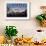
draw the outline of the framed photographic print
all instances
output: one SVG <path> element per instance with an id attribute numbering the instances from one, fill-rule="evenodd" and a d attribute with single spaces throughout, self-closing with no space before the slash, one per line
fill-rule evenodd
<path id="1" fill-rule="evenodd" d="M 15 2 L 11 1 L 10 2 L 6 2 L 6 19 L 29 19 L 29 3 L 27 2 L 17 2 L 13 1 Z"/>

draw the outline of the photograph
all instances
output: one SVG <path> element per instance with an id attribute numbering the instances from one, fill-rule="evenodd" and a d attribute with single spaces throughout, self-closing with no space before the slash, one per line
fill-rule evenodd
<path id="1" fill-rule="evenodd" d="M 6 6 L 7 4 L 6 8 L 7 12 L 6 10 L 7 13 L 6 16 L 7 18 L 16 19 L 29 19 L 29 4 L 27 3 L 7 3 Z"/>

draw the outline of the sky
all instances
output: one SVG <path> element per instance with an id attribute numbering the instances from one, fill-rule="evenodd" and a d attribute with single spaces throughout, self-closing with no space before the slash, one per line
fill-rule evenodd
<path id="1" fill-rule="evenodd" d="M 8 7 L 12 9 L 16 9 L 23 10 L 27 9 L 27 4 L 23 4 L 21 3 L 17 4 L 13 3 L 9 4 L 11 3 L 8 3 L 7 6 Z"/>

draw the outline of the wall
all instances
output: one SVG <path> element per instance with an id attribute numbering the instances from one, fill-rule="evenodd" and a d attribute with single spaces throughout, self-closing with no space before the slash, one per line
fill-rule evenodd
<path id="1" fill-rule="evenodd" d="M 4 30 L 6 25 L 15 25 L 17 27 L 19 34 L 18 32 L 18 36 L 21 36 L 23 33 L 24 36 L 28 36 L 28 37 L 32 35 L 32 34 L 36 34 L 36 30 L 39 29 L 41 29 L 46 30 L 46 28 L 40 27 L 35 18 L 36 15 L 41 13 L 40 6 L 45 5 L 46 5 L 46 0 L 23 0 L 29 2 L 30 2 L 30 19 L 28 20 L 6 20 L 5 17 L 5 10 L 4 5 L 5 7 L 4 2 L 7 1 L 12 1 L 10 0 L 0 0 L 0 34 L 4 34 Z M 13 0 L 16 1 L 24 1 L 22 0 Z M 41 36 L 40 35 L 40 37 L 41 37 Z"/>

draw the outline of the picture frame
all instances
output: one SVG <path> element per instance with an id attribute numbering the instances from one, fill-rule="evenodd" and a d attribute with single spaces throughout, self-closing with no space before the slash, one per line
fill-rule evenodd
<path id="1" fill-rule="evenodd" d="M 29 2 L 18 2 L 12 1 L 8 1 L 6 2 L 5 3 L 5 13 L 6 17 L 5 15 L 6 19 L 29 19 Z"/>

